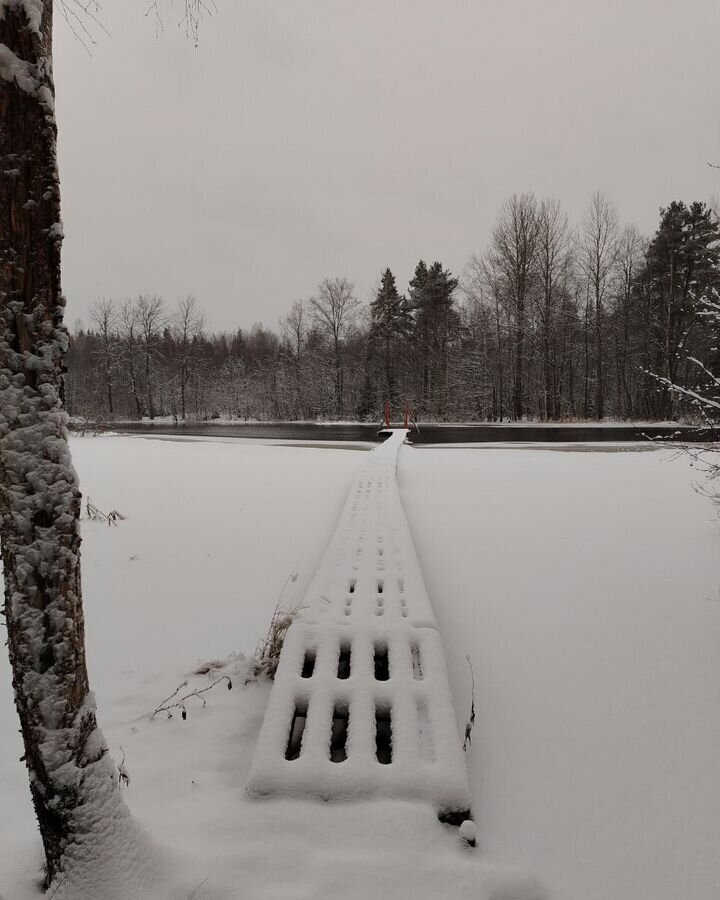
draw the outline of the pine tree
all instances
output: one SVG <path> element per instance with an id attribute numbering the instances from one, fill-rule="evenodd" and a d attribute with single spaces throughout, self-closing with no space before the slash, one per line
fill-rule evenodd
<path id="1" fill-rule="evenodd" d="M 417 265 L 414 276 L 410 283 L 410 305 L 414 313 L 414 338 L 422 363 L 422 398 L 425 405 L 435 405 L 435 411 L 439 412 L 440 405 L 447 408 L 448 380 L 447 352 L 449 341 L 458 332 L 459 316 L 454 306 L 454 294 L 459 282 L 437 260 L 428 268 L 422 259 Z M 444 403 L 440 403 L 440 391 L 445 386 Z"/>

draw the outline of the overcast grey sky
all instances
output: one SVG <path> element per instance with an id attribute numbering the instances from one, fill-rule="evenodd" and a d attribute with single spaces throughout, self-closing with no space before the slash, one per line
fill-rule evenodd
<path id="1" fill-rule="evenodd" d="M 69 299 L 68 323 L 87 318 L 88 308 L 99 295 L 120 299 L 143 292 L 160 294 L 170 302 L 194 292 L 214 329 L 246 328 L 257 320 L 273 327 L 295 298 L 311 296 L 322 276 L 348 275 L 365 301 L 381 270 L 389 264 L 404 289 L 418 258 L 439 259 L 457 273 L 485 245 L 500 204 L 510 194 L 527 190 L 560 198 L 572 220 L 577 220 L 595 188 L 603 189 L 617 206 L 621 219 L 652 232 L 660 204 L 720 195 L 720 172 L 707 168 L 707 160 L 720 160 L 720 2 L 716 0 L 526 0 L 216 0 L 220 12 L 204 24 L 198 50 L 177 31 L 180 3 L 166 0 L 165 33 L 156 40 L 153 22 L 144 15 L 149 0 L 106 0 L 101 16 L 112 37 L 99 36 L 91 58 L 58 20 L 55 60 L 65 232 L 64 289 Z"/>

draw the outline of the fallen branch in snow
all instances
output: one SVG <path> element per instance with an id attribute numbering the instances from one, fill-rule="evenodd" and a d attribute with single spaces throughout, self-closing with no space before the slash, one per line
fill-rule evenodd
<path id="1" fill-rule="evenodd" d="M 188 683 L 187 680 L 180 684 L 173 693 L 154 710 L 149 718 L 154 718 L 159 712 L 168 711 L 168 718 L 172 717 L 171 709 L 179 709 L 183 720 L 187 719 L 187 709 L 185 705 L 186 701 L 194 698 L 200 701 L 203 707 L 207 705 L 207 701 L 203 695 L 222 682 L 227 680 L 227 689 L 231 690 L 233 686 L 231 678 L 227 675 L 222 675 L 204 688 L 195 689 L 180 697 L 176 700 L 173 700 Z"/>
<path id="2" fill-rule="evenodd" d="M 184 688 L 188 686 L 188 682 L 189 681 L 185 680 L 177 687 L 173 693 L 163 700 L 161 702 L 153 713 L 153 716 L 159 711 L 171 700 Z"/>
<path id="3" fill-rule="evenodd" d="M 108 526 L 117 525 L 118 521 L 127 519 L 126 517 L 117 510 L 111 510 L 107 515 L 94 505 L 89 495 L 86 501 L 86 513 L 88 518 L 92 520 L 106 522 Z"/>
<path id="4" fill-rule="evenodd" d="M 468 654 L 465 658 L 469 666 L 471 675 L 471 708 L 470 717 L 465 727 L 465 733 L 463 745 L 463 749 L 465 752 L 470 745 L 471 747 L 471 734 L 475 720 L 475 693 L 474 672 L 471 660 Z"/>

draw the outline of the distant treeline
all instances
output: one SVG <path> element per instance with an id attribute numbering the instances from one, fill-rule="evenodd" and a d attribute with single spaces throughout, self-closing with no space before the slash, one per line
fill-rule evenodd
<path id="1" fill-rule="evenodd" d="M 89 328 L 79 328 L 71 338 L 65 399 L 71 415 L 103 420 L 149 417 L 269 419 L 353 418 L 379 420 L 389 398 L 397 419 L 406 400 L 415 419 L 468 420 L 669 419 L 693 411 L 651 373 L 672 383 L 693 384 L 700 370 L 691 357 L 717 373 L 720 341 L 701 311 L 701 298 L 720 286 L 720 232 L 717 215 L 704 203 L 674 202 L 661 211 L 659 227 L 649 240 L 631 226 L 621 228 L 611 203 L 600 193 L 594 196 L 580 225 L 572 228 L 557 202 L 526 194 L 511 197 L 500 210 L 487 250 L 470 260 L 461 282 L 438 262 L 419 262 L 405 294 L 400 292 L 390 268 L 382 273 L 372 303 L 360 303 L 347 277 L 325 278 L 312 298 L 295 301 L 275 332 L 258 325 L 247 331 L 207 334 L 198 302 L 189 296 L 170 311 L 160 297 L 146 296 L 120 302 L 103 299 L 94 304 Z"/>

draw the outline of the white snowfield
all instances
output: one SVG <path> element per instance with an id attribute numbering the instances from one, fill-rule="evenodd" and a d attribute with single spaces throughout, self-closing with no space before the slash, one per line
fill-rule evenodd
<path id="1" fill-rule="evenodd" d="M 691 487 L 699 474 L 671 450 L 598 452 L 586 446 L 476 450 L 403 446 L 398 457 L 400 494 L 440 631 L 460 730 L 470 715 L 469 654 L 475 671 L 476 720 L 466 757 L 478 847 L 470 849 L 456 828 L 440 822 L 430 802 L 387 798 L 325 802 L 279 794 L 258 800 L 245 789 L 272 687 L 265 679 L 245 685 L 243 674 L 281 594 L 288 603 L 304 598 L 331 540 L 351 485 L 370 456 L 365 452 L 208 439 L 179 441 L 121 436 L 71 439 L 83 491 L 103 510 L 117 509 L 127 517 L 116 527 L 83 519 L 83 580 L 89 668 L 110 753 L 131 777 L 123 793 L 134 819 L 149 836 L 141 848 L 115 844 L 106 874 L 94 858 L 82 874 L 65 882 L 53 900 L 351 900 L 645 900 L 707 900 L 719 896 L 720 770 L 718 765 L 720 658 L 720 561 L 717 511 Z M 42 850 L 32 810 L 7 657 L 0 651 L 0 895 L 6 900 L 41 900 Z M 187 719 L 148 714 L 181 683 L 204 690 L 224 671 L 233 678 L 233 691 L 220 684 L 188 706 Z M 353 628 L 360 634 L 360 587 L 355 588 Z M 384 617 L 363 617 L 366 627 L 391 619 L 389 593 Z"/>
<path id="2" fill-rule="evenodd" d="M 252 765 L 247 791 L 254 796 L 276 794 L 336 799 L 379 797 L 428 801 L 440 816 L 461 820 L 470 814 L 470 794 L 441 641 L 395 481 L 398 453 L 407 432 L 396 429 L 387 441 L 371 452 L 352 485 L 335 532 L 286 639 Z"/>

